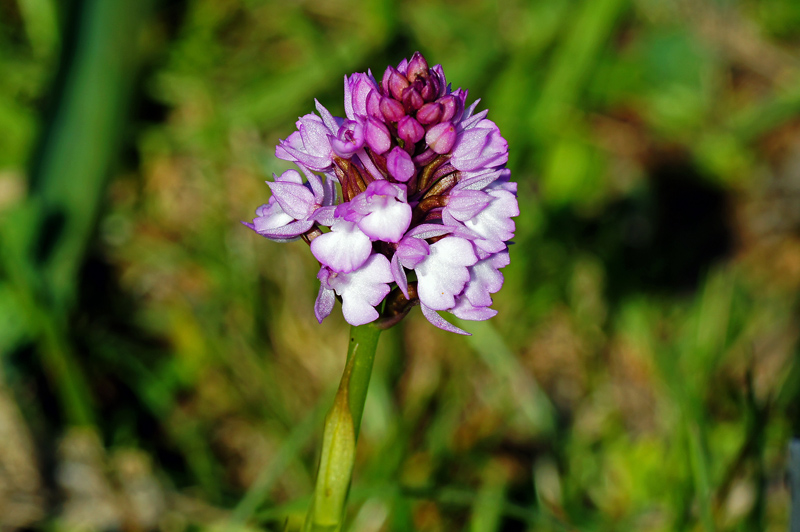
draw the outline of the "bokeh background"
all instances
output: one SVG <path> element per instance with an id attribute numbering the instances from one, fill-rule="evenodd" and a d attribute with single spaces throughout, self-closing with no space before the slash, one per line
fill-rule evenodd
<path id="1" fill-rule="evenodd" d="M 265 240 L 241 226 L 269 196 L 265 178 L 288 167 L 273 156 L 275 143 L 293 131 L 296 118 L 313 110 L 313 97 L 341 116 L 343 75 L 371 68 L 376 73 L 419 50 L 486 108 L 508 139 L 521 210 L 504 289 L 494 299 L 500 315 L 486 323 L 460 323 L 475 335 L 467 339 L 436 330 L 416 311 L 382 336 L 359 444 L 348 522 L 355 531 L 579 531 L 787 530 L 790 495 L 786 483 L 787 443 L 800 433 L 798 339 L 800 271 L 800 4 L 794 0 L 278 1 L 258 0 L 0 0 L 0 530 L 165 531 L 298 528 L 312 490 L 322 421 L 343 368 L 348 329 L 337 309 L 321 326 L 313 318 L 317 265 L 302 242 L 281 245 Z"/>

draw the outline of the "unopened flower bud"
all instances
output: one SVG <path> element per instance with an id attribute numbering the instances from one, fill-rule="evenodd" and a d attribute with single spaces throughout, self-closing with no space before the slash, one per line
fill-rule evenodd
<path id="1" fill-rule="evenodd" d="M 451 95 L 447 95 L 439 99 L 437 102 L 443 109 L 442 114 L 440 118 L 441 121 L 449 121 L 453 120 L 456 113 L 458 109 L 458 103 L 455 97 Z"/>
<path id="2" fill-rule="evenodd" d="M 450 151 L 454 144 L 457 136 L 454 125 L 449 122 L 444 122 L 432 127 L 425 135 L 426 142 L 433 151 L 439 154 L 444 154 Z"/>
<path id="3" fill-rule="evenodd" d="M 367 115 L 367 103 L 369 95 L 378 89 L 374 81 L 371 76 L 361 73 L 356 73 L 346 79 L 345 88 L 346 88 L 345 109 L 348 118 L 355 120 L 356 116 L 363 116 Z"/>
<path id="4" fill-rule="evenodd" d="M 437 64 L 432 67 L 430 71 L 431 77 L 435 77 L 439 88 L 439 92 L 438 97 L 441 97 L 450 92 L 450 90 L 443 69 L 441 65 Z"/>
<path id="5" fill-rule="evenodd" d="M 424 128 L 420 125 L 418 121 L 409 116 L 404 116 L 398 123 L 398 136 L 408 145 L 412 145 L 412 146 L 422 139 L 425 134 Z"/>
<path id="6" fill-rule="evenodd" d="M 391 138 L 388 130 L 384 124 L 372 117 L 368 117 L 365 130 L 365 140 L 369 147 L 376 153 L 381 154 L 389 150 L 391 146 Z"/>
<path id="7" fill-rule="evenodd" d="M 389 82 L 393 68 L 390 64 L 385 70 L 380 85 L 382 95 L 390 95 L 390 91 Z"/>
<path id="8" fill-rule="evenodd" d="M 381 121 L 383 120 L 383 115 L 380 108 L 380 102 L 382 98 L 377 91 L 371 91 L 368 96 L 366 100 L 366 110 L 368 115 L 377 119 Z"/>
<path id="9" fill-rule="evenodd" d="M 401 99 L 406 112 L 410 113 L 419 109 L 425 103 L 416 87 L 414 86 L 408 86 L 403 91 Z"/>
<path id="10" fill-rule="evenodd" d="M 408 80 L 394 68 L 390 66 L 387 69 L 382 82 L 385 94 L 393 96 L 396 100 L 401 100 L 403 92 L 403 90 L 409 86 Z"/>
<path id="11" fill-rule="evenodd" d="M 413 83 L 418 77 L 427 77 L 429 67 L 427 62 L 420 52 L 415 52 L 411 59 L 408 63 L 406 77 Z"/>
<path id="12" fill-rule="evenodd" d="M 399 181 L 406 182 L 415 174 L 415 165 L 408 153 L 398 146 L 397 146 L 389 152 L 386 158 L 387 169 L 392 177 Z"/>
<path id="13" fill-rule="evenodd" d="M 425 80 L 425 84 L 421 92 L 423 99 L 427 102 L 433 101 L 439 97 L 440 88 L 438 79 L 434 76 L 430 76 Z"/>
<path id="14" fill-rule="evenodd" d="M 450 94 L 444 97 L 451 96 L 455 101 L 455 112 L 453 116 L 450 120 L 455 123 L 461 120 L 463 114 L 465 109 L 465 104 L 468 92 L 459 88 L 454 91 Z"/>
<path id="15" fill-rule="evenodd" d="M 442 115 L 442 106 L 435 102 L 431 102 L 424 105 L 419 109 L 416 115 L 417 121 L 424 125 L 434 124 L 438 122 Z"/>
<path id="16" fill-rule="evenodd" d="M 389 97 L 385 96 L 381 98 L 380 104 L 380 109 L 384 118 L 388 122 L 396 122 L 405 116 L 405 111 L 401 103 Z"/>

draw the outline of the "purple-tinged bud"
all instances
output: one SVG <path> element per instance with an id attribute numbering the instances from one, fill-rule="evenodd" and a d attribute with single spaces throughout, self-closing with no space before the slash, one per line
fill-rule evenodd
<path id="1" fill-rule="evenodd" d="M 365 116 L 367 113 L 367 101 L 369 96 L 372 92 L 376 92 L 378 88 L 371 76 L 363 73 L 356 73 L 345 80 L 345 108 L 346 116 L 353 121 L 358 116 Z"/>
<path id="2" fill-rule="evenodd" d="M 378 154 L 381 154 L 389 150 L 391 146 L 391 138 L 388 130 L 384 124 L 372 117 L 368 117 L 365 130 L 365 136 L 366 142 L 372 151 Z"/>
<path id="3" fill-rule="evenodd" d="M 458 109 L 458 102 L 455 96 L 451 95 L 447 95 L 436 101 L 442 107 L 443 111 L 440 120 L 443 121 L 449 121 L 453 120 L 455 116 Z"/>
<path id="4" fill-rule="evenodd" d="M 406 77 L 413 83 L 418 77 L 427 77 L 429 67 L 427 62 L 420 52 L 416 51 L 408 63 L 406 74 Z"/>
<path id="5" fill-rule="evenodd" d="M 410 113 L 419 109 L 425 103 L 416 87 L 414 86 L 408 86 L 403 91 L 401 99 L 406 112 Z"/>
<path id="6" fill-rule="evenodd" d="M 443 97 L 447 91 L 447 84 L 444 72 L 442 66 L 438 64 L 431 68 L 431 77 L 436 78 L 439 91 L 437 97 Z"/>
<path id="7" fill-rule="evenodd" d="M 407 72 L 408 60 L 404 58 L 398 63 L 397 67 L 397 71 L 404 76 L 406 76 Z"/>
<path id="8" fill-rule="evenodd" d="M 398 123 L 398 136 L 404 141 L 407 146 L 412 146 L 422 139 L 425 134 L 424 128 L 420 125 L 418 121 L 409 116 L 404 116 Z"/>
<path id="9" fill-rule="evenodd" d="M 394 97 L 395 99 L 400 100 L 404 89 L 410 85 L 407 79 L 395 69 L 390 66 L 387 68 L 382 81 L 382 85 L 386 96 L 390 95 Z"/>
<path id="10" fill-rule="evenodd" d="M 457 135 L 453 124 L 449 122 L 443 122 L 432 127 L 425 135 L 426 142 L 433 151 L 439 154 L 444 154 L 449 152 L 455 143 Z"/>
<path id="11" fill-rule="evenodd" d="M 406 182 L 414 176 L 415 172 L 415 166 L 409 154 L 397 145 L 389 153 L 386 158 L 387 169 L 392 177 L 399 181 Z"/>
<path id="12" fill-rule="evenodd" d="M 384 119 L 388 122 L 397 122 L 405 116 L 405 111 L 401 103 L 389 97 L 382 97 L 379 105 Z"/>
<path id="13" fill-rule="evenodd" d="M 377 119 L 381 121 L 383 120 L 383 115 L 380 108 L 380 102 L 382 98 L 378 92 L 379 91 L 371 91 L 368 96 L 366 102 L 366 110 L 368 115 Z"/>
<path id="14" fill-rule="evenodd" d="M 431 102 L 422 106 L 418 111 L 416 115 L 416 120 L 422 124 L 426 125 L 438 123 L 442 115 L 442 106 L 435 102 Z"/>
<path id="15" fill-rule="evenodd" d="M 389 82 L 393 68 L 390 64 L 386 69 L 383 76 L 380 85 L 382 95 L 390 95 Z"/>
<path id="16" fill-rule="evenodd" d="M 438 80 L 434 77 L 428 77 L 425 81 L 424 85 L 421 91 L 421 95 L 424 101 L 429 102 L 433 101 L 438 98 L 439 89 Z"/>
<path id="17" fill-rule="evenodd" d="M 455 111 L 453 116 L 450 120 L 455 123 L 461 121 L 464 114 L 465 108 L 465 103 L 467 98 L 468 92 L 459 88 L 439 100 L 440 104 L 444 98 L 452 97 L 455 101 Z"/>

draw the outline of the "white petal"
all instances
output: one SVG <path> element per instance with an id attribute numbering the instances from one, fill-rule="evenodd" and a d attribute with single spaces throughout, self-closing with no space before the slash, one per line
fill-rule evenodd
<path id="1" fill-rule="evenodd" d="M 399 242 L 407 230 L 411 220 L 412 212 L 411 207 L 406 203 L 391 200 L 385 207 L 378 209 L 361 219 L 358 224 L 362 231 L 368 235 L 372 240 L 380 240 L 388 242 Z"/>
<path id="2" fill-rule="evenodd" d="M 359 230 L 354 223 L 337 220 L 334 224 L 332 231 L 319 236 L 312 241 L 310 248 L 315 258 L 332 270 L 341 273 L 346 273 L 357 269 L 368 259 L 373 247 L 369 237 Z"/>
<path id="3" fill-rule="evenodd" d="M 330 283 L 341 296 L 343 303 L 342 310 L 346 321 L 352 325 L 360 325 L 371 322 L 378 318 L 378 312 L 373 308 L 379 304 L 390 291 L 388 284 L 393 280 L 388 259 L 384 255 L 373 254 L 364 264 L 361 268 L 348 274 L 341 274 L 331 279 Z"/>
<path id="4" fill-rule="evenodd" d="M 430 255 L 414 269 L 417 274 L 419 299 L 422 303 L 435 310 L 446 310 L 452 308 L 455 304 L 455 296 L 459 294 L 469 280 L 470 276 L 467 266 L 475 264 L 478 260 L 471 243 L 464 239 L 456 237 L 446 237 L 430 246 Z"/>

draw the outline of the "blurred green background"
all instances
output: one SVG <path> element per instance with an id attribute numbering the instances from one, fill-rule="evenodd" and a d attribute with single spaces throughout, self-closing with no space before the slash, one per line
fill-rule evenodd
<path id="1" fill-rule="evenodd" d="M 313 97 L 341 116 L 343 75 L 371 68 L 376 74 L 419 49 L 484 106 L 509 140 L 511 173 L 519 184 L 520 215 L 504 288 L 494 299 L 500 314 L 489 322 L 461 324 L 475 335 L 467 339 L 436 330 L 416 311 L 382 336 L 359 444 L 349 522 L 355 531 L 579 531 L 787 530 L 790 495 L 785 482 L 788 440 L 800 434 L 800 366 L 798 359 L 800 264 L 800 3 L 790 0 L 291 1 L 243 0 L 0 0 L 0 529 L 167 531 L 295 528 L 301 521 L 313 484 L 322 421 L 343 368 L 348 329 L 338 309 L 320 326 L 313 317 L 317 265 L 302 241 L 281 246 L 240 226 L 270 194 L 263 180 L 288 166 L 274 157 L 274 144 L 293 131 L 296 118 L 313 110 Z"/>

